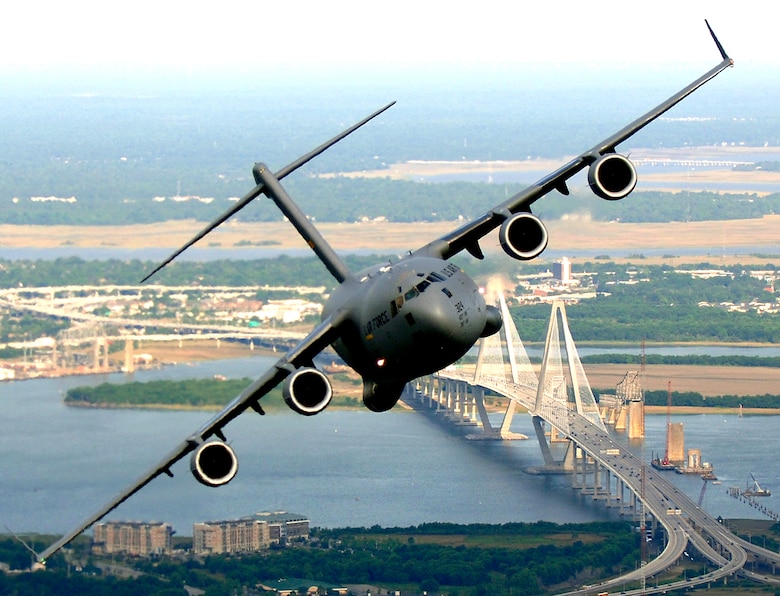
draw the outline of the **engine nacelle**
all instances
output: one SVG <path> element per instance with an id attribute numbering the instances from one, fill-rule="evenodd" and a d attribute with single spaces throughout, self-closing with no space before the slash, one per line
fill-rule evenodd
<path id="1" fill-rule="evenodd" d="M 290 408 L 300 414 L 309 416 L 319 413 L 330 403 L 332 396 L 332 386 L 326 375 L 314 368 L 305 367 L 298 369 L 288 376 L 283 387 L 283 396 L 285 401 Z"/>
<path id="2" fill-rule="evenodd" d="M 504 221 L 499 231 L 499 238 L 502 248 L 510 257 L 520 260 L 530 260 L 536 257 L 546 248 L 548 241 L 548 235 L 545 227 L 539 218 L 528 212 L 521 212 L 513 215 Z"/>
<path id="3" fill-rule="evenodd" d="M 232 448 L 222 441 L 212 441 L 201 444 L 192 454 L 190 460 L 190 466 L 193 476 L 201 483 L 207 486 L 214 487 L 226 484 L 234 478 L 238 470 L 238 460 Z"/>
<path id="4" fill-rule="evenodd" d="M 623 155 L 612 153 L 608 153 L 598 158 L 589 168 L 588 175 L 588 182 L 593 192 L 601 198 L 609 200 L 618 200 L 623 198 L 633 191 L 637 182 L 637 176 L 635 168 L 631 161 Z"/>

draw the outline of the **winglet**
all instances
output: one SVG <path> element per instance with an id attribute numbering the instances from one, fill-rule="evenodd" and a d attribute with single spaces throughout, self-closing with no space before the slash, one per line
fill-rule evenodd
<path id="1" fill-rule="evenodd" d="M 706 18 L 705 23 L 719 51 L 721 55 L 723 60 L 728 60 L 733 64 L 733 60 L 729 57 L 715 34 Z"/>

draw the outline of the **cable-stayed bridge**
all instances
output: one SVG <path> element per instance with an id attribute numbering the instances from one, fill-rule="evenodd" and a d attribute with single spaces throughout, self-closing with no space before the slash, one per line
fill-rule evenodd
<path id="1" fill-rule="evenodd" d="M 780 584 L 780 577 L 774 574 L 780 562 L 780 554 L 757 546 L 741 539 L 704 511 L 660 472 L 647 465 L 611 435 L 604 423 L 571 335 L 564 305 L 559 300 L 553 303 L 541 367 L 538 374 L 532 365 L 502 295 L 497 294 L 496 305 L 502 312 L 504 324 L 500 332 L 481 340 L 476 364 L 459 363 L 434 375 L 417 380 L 415 390 L 405 397 L 408 402 L 415 397 L 456 424 L 481 428 L 480 438 L 493 439 L 516 438 L 508 429 L 516 409 L 519 405 L 530 414 L 544 463 L 534 470 L 538 473 L 569 473 L 572 487 L 634 518 L 665 546 L 660 554 L 637 569 L 607 582 L 571 593 L 596 594 L 635 582 L 638 588 L 625 594 L 647 594 L 723 582 L 736 575 L 762 583 Z M 675 565 L 689 548 L 694 548 L 717 569 L 700 576 L 652 587 L 646 581 Z M 494 425 L 489 419 L 485 402 L 485 392 L 507 398 L 508 405 L 501 425 Z M 564 458 L 555 460 L 550 443 L 557 440 L 566 443 Z"/>

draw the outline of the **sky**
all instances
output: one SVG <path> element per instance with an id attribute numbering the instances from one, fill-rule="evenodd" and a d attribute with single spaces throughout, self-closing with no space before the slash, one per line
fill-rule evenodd
<path id="1" fill-rule="evenodd" d="M 595 3 L 559 1 L 527 3 L 487 0 L 473 2 L 430 0 L 393 0 L 381 3 L 355 0 L 306 1 L 286 0 L 265 1 L 137 0 L 125 2 L 83 0 L 26 0 L 5 5 L 0 31 L 0 71 L 35 71 L 47 68 L 148 68 L 203 69 L 240 67 L 301 69 L 410 67 L 432 65 L 474 65 L 502 63 L 602 63 L 643 64 L 655 62 L 711 64 L 719 58 L 702 21 L 707 18 L 729 54 L 739 63 L 780 66 L 780 52 L 774 44 L 776 24 L 765 0 L 658 0 L 646 3 L 606 0 Z"/>

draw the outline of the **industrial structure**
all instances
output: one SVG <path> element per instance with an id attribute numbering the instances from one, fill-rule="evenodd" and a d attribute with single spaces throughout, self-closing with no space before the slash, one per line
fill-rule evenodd
<path id="1" fill-rule="evenodd" d="M 322 305 L 299 299 L 261 301 L 248 299 L 259 291 L 293 293 L 321 293 L 325 288 L 250 286 L 242 288 L 228 287 L 189 287 L 148 286 L 140 289 L 136 286 L 108 285 L 0 289 L 0 309 L 70 322 L 70 326 L 51 337 L 42 337 L 9 343 L 5 346 L 23 351 L 23 362 L 3 362 L 0 366 L 0 380 L 104 373 L 122 370 L 128 373 L 151 362 L 149 354 L 135 353 L 135 343 L 177 342 L 213 340 L 218 347 L 220 340 L 239 341 L 251 347 L 261 345 L 287 347 L 298 335 L 275 325 L 319 312 Z M 198 316 L 183 316 L 181 310 L 189 303 Z"/>
<path id="2" fill-rule="evenodd" d="M 644 398 L 641 371 L 628 371 L 623 379 L 617 384 L 615 394 L 607 394 L 601 393 L 599 397 L 599 406 L 601 415 L 605 422 L 617 431 L 627 431 L 629 439 L 643 439 L 645 435 L 644 416 Z"/>

